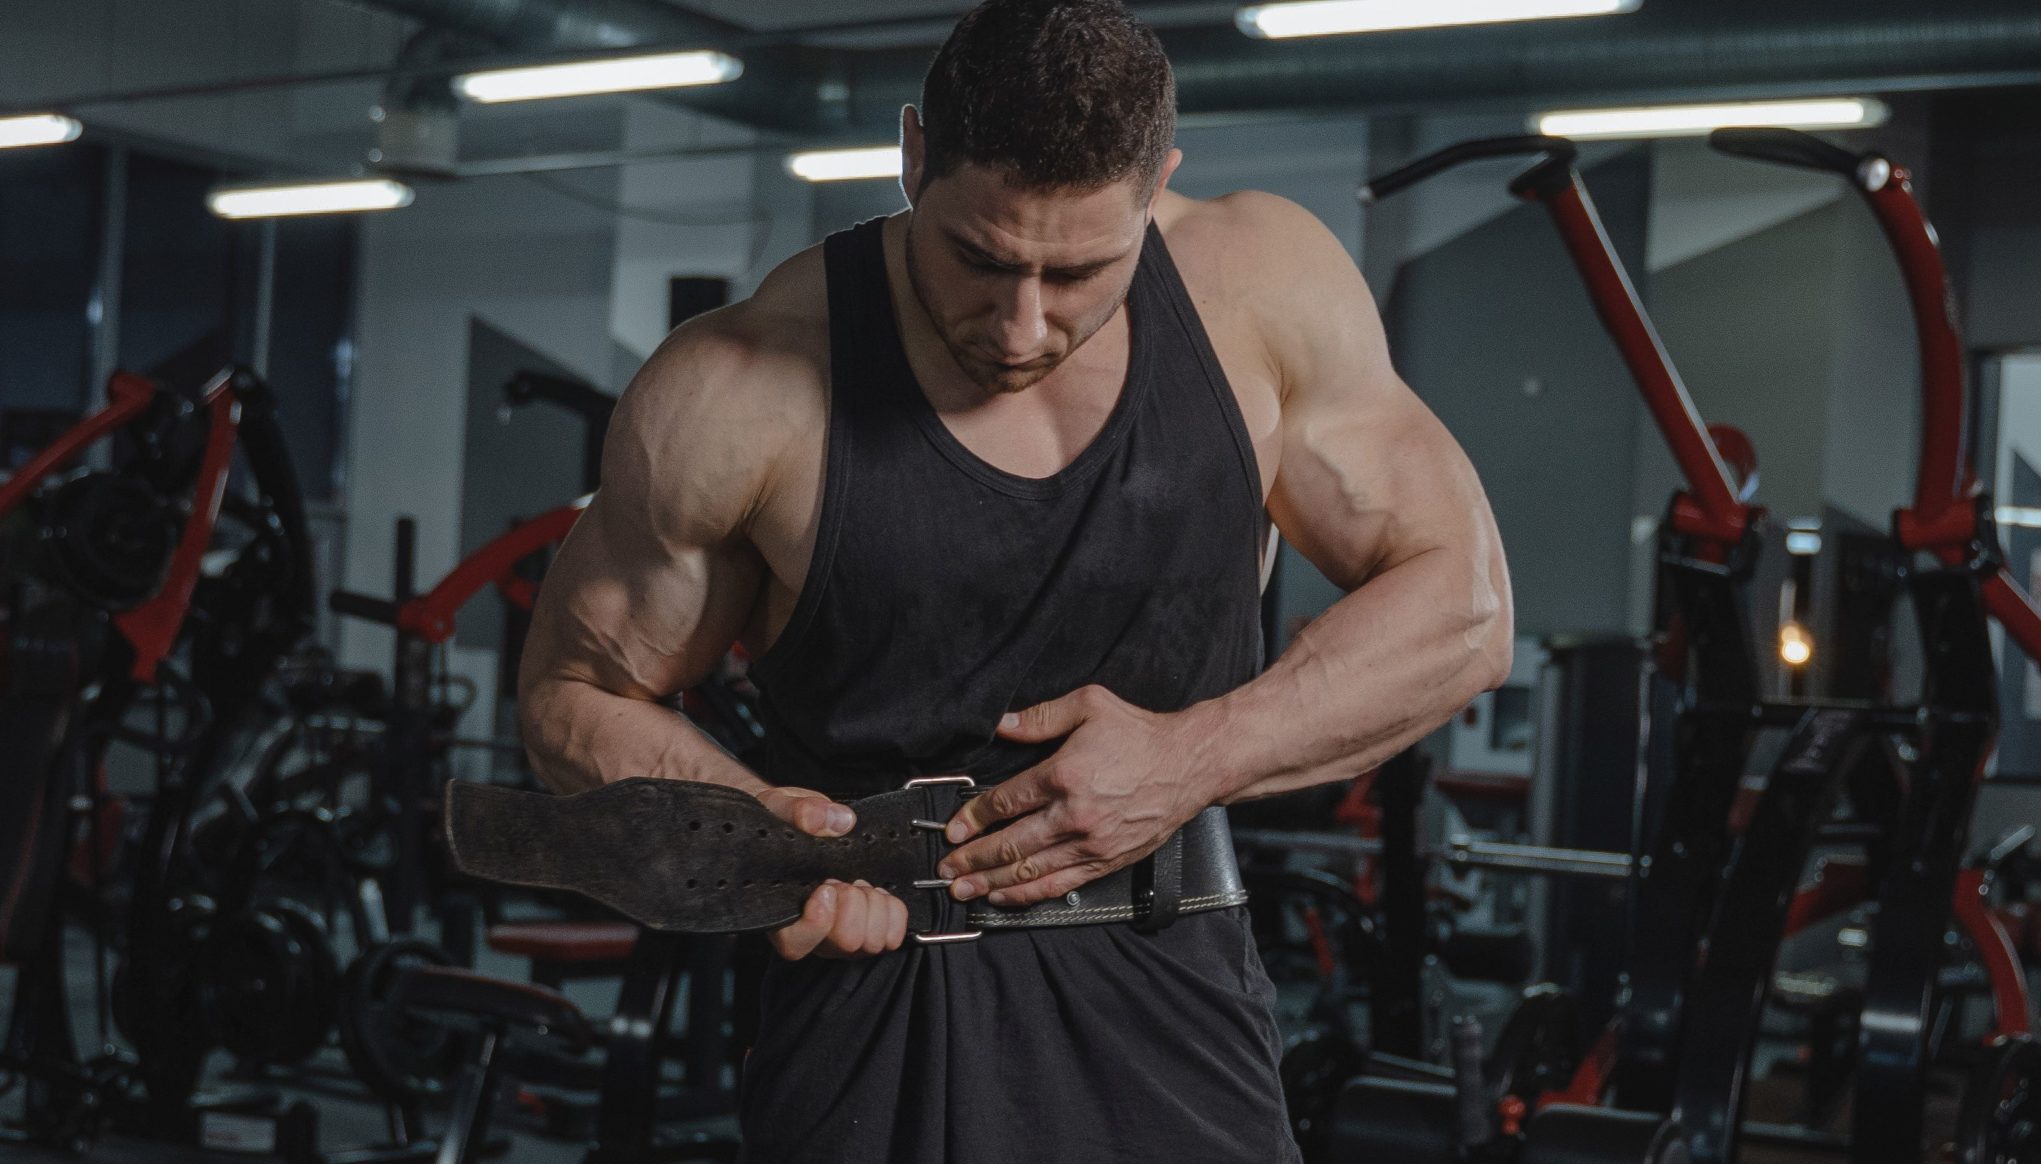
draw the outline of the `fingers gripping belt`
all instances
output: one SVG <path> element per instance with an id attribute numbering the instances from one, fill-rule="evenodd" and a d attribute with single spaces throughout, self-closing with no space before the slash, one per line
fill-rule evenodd
<path id="1" fill-rule="evenodd" d="M 981 930 L 1125 921 L 1156 929 L 1183 913 L 1245 902 L 1223 810 L 1208 809 L 1176 833 L 1155 855 L 1052 901 L 1014 909 L 954 901 L 934 868 L 951 849 L 940 831 L 975 788 L 959 778 L 913 781 L 905 788 L 853 801 L 857 827 L 843 837 L 811 837 L 780 820 L 748 793 L 708 783 L 640 778 L 562 797 L 456 780 L 446 788 L 446 830 L 454 864 L 465 874 L 490 881 L 579 892 L 653 929 L 703 933 L 771 929 L 796 920 L 810 892 L 828 878 L 865 881 L 897 896 L 908 906 L 910 931 L 925 938 L 961 936 Z"/>

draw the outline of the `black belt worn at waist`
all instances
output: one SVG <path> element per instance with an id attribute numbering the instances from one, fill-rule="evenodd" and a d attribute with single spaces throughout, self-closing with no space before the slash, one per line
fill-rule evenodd
<path id="1" fill-rule="evenodd" d="M 814 838 L 784 823 L 748 793 L 708 783 L 637 778 L 562 797 L 455 780 L 446 787 L 446 833 L 455 864 L 463 873 L 486 880 L 579 892 L 653 929 L 701 933 L 771 929 L 796 921 L 811 891 L 827 879 L 867 882 L 890 891 L 908 905 L 910 930 L 921 942 L 964 940 L 989 930 L 1125 922 L 1147 930 L 1168 925 L 1178 914 L 1238 905 L 1246 901 L 1223 808 L 1209 807 L 1175 833 L 1155 854 L 1051 901 L 1017 908 L 954 900 L 934 869 L 951 848 L 942 833 L 954 812 L 979 789 L 966 776 L 913 780 L 901 789 L 849 802 L 858 820 L 852 833 L 839 837 Z"/>

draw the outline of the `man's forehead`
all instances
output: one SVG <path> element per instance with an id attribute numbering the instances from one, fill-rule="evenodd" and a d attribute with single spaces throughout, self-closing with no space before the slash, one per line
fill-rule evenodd
<path id="1" fill-rule="evenodd" d="M 1012 187 L 993 172 L 968 165 L 941 181 L 952 186 L 939 194 L 936 217 L 942 231 L 954 241 L 1000 261 L 1074 267 L 1119 258 L 1138 242 L 1145 223 L 1145 207 L 1134 198 L 1127 182 L 1091 190 L 1037 190 Z"/>

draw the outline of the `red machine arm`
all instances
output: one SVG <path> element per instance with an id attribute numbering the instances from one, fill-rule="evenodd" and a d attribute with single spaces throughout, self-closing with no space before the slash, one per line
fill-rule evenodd
<path id="1" fill-rule="evenodd" d="M 1908 172 L 1877 153 L 1855 154 L 1796 130 L 1720 129 L 1710 136 L 1711 145 L 1725 153 L 1792 166 L 1827 171 L 1844 177 L 1865 197 L 1901 268 L 1916 328 L 1921 371 L 1922 439 L 1913 504 L 1896 515 L 1897 534 L 1907 548 L 1930 552 L 1949 565 L 1961 565 L 1973 552 L 1973 543 L 1993 536 L 1988 522 L 1979 522 L 1979 486 L 1965 441 L 1966 395 L 1963 345 L 1953 315 L 1951 292 L 1935 235 L 1913 194 Z M 2016 579 L 2003 568 L 1982 583 L 1986 608 L 2028 656 L 2041 661 L 2041 615 Z"/>
<path id="2" fill-rule="evenodd" d="M 1467 161 L 1528 154 L 1540 159 L 1509 185 L 1513 194 L 1546 205 L 1586 286 L 1592 304 L 1631 373 L 1689 486 L 1675 505 L 1673 520 L 1680 531 L 1704 542 L 1712 556 L 1721 556 L 1742 538 L 1753 512 L 1738 499 L 1738 489 L 1717 447 L 1702 422 L 1604 230 L 1590 198 L 1572 164 L 1577 153 L 1572 142 L 1561 138 L 1531 136 L 1468 141 L 1437 151 L 1367 183 L 1359 190 L 1362 203 L 1372 203 Z"/>
<path id="3" fill-rule="evenodd" d="M 522 523 L 475 551 L 428 592 L 402 604 L 397 613 L 397 626 L 438 645 L 453 635 L 457 611 L 485 586 L 508 575 L 515 563 L 537 550 L 563 540 L 588 504 L 585 498 Z"/>
<path id="4" fill-rule="evenodd" d="M 1749 509 L 1737 499 L 1737 488 L 1613 248 L 1583 184 L 1571 166 L 1557 167 L 1547 162 L 1520 178 L 1513 188 L 1546 206 L 1587 288 L 1591 302 L 1621 354 L 1689 487 L 1674 507 L 1673 519 L 1680 532 L 1729 547 L 1739 541 L 1750 520 Z"/>
<path id="5" fill-rule="evenodd" d="M 197 477 L 193 485 L 189 514 L 163 584 L 148 601 L 115 616 L 114 623 L 134 648 L 133 678 L 142 682 L 154 682 L 157 665 L 174 644 L 189 608 L 200 569 L 222 501 L 238 429 L 240 406 L 231 387 L 231 372 L 223 372 L 206 386 L 203 398 L 209 413 L 208 436 Z"/>
<path id="6" fill-rule="evenodd" d="M 0 486 L 0 517 L 10 512 L 53 472 L 67 464 L 92 443 L 135 418 L 147 407 L 157 392 L 155 384 L 145 378 L 125 372 L 114 373 L 108 383 L 109 403 L 104 409 L 84 419 L 43 450 Z"/>

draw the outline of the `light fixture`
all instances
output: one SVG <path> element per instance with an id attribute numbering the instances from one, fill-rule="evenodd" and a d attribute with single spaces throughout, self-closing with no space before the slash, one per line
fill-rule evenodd
<path id="1" fill-rule="evenodd" d="M 67 116 L 52 114 L 38 114 L 0 118 L 0 149 L 66 143 L 77 139 L 82 131 L 82 123 Z"/>
<path id="2" fill-rule="evenodd" d="M 1236 11 L 1236 24 L 1243 33 L 1260 38 L 1276 39 L 1615 14 L 1637 10 L 1641 0 L 1301 0 L 1244 7 Z"/>
<path id="3" fill-rule="evenodd" d="M 1539 134 L 1571 138 L 1631 138 L 1703 135 L 1722 127 L 1772 127 L 1806 129 L 1840 129 L 1882 125 L 1890 113 L 1883 103 L 1873 98 L 1836 98 L 1552 111 L 1532 117 L 1530 127 Z"/>
<path id="4" fill-rule="evenodd" d="M 1782 661 L 1790 667 L 1798 668 L 1808 664 L 1813 652 L 1813 641 L 1806 629 L 1796 621 L 1787 621 L 1781 625 L 1779 633 L 1779 654 Z"/>
<path id="5" fill-rule="evenodd" d="M 391 209 L 410 205 L 414 193 L 408 185 L 386 178 L 225 187 L 213 190 L 206 199 L 213 214 L 228 219 L 240 219 L 356 212 Z"/>
<path id="6" fill-rule="evenodd" d="M 1995 513 L 1996 522 L 2002 525 L 2012 525 L 2027 528 L 2041 528 L 2041 508 L 2016 506 L 1997 506 Z"/>
<path id="7" fill-rule="evenodd" d="M 1819 530 L 1788 530 L 1785 539 L 1785 547 L 1788 554 L 1798 556 L 1816 556 L 1821 552 L 1823 541 Z"/>
<path id="8" fill-rule="evenodd" d="M 743 72 L 742 62 L 726 54 L 705 49 L 476 72 L 455 77 L 454 88 L 463 96 L 478 103 L 496 103 L 719 84 L 736 79 Z"/>
<path id="9" fill-rule="evenodd" d="M 790 173 L 807 181 L 818 182 L 901 177 L 903 163 L 900 147 L 896 145 L 811 151 L 793 154 L 787 158 L 786 166 Z"/>

